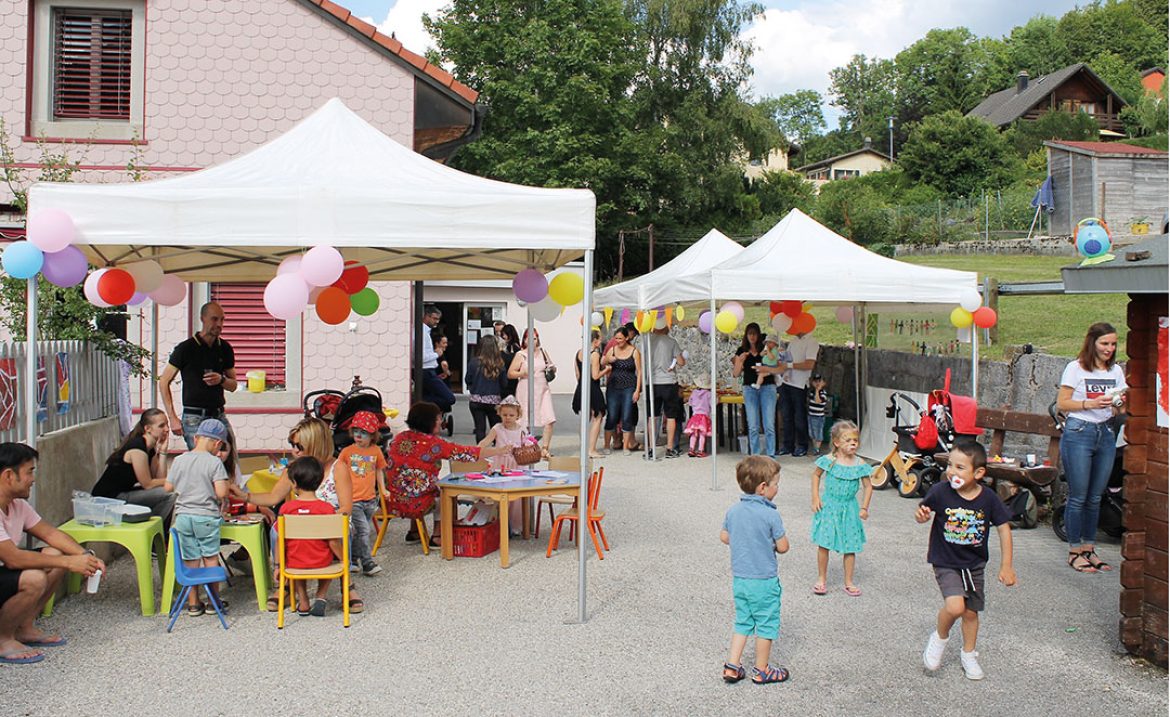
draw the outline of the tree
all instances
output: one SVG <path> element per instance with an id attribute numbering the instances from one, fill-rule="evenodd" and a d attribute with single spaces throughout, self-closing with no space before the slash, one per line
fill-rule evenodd
<path id="1" fill-rule="evenodd" d="M 1115 52 L 1105 51 L 1098 55 L 1087 64 L 1091 69 L 1129 104 L 1134 104 L 1144 95 L 1144 89 L 1141 83 L 1141 73 Z"/>
<path id="2" fill-rule="evenodd" d="M 895 67 L 893 61 L 886 59 L 868 59 L 863 53 L 853 56 L 846 65 L 830 71 L 832 105 L 842 109 L 841 129 L 858 132 L 864 136 L 879 137 L 884 134 L 888 117 L 895 114 Z"/>
<path id="3" fill-rule="evenodd" d="M 1159 93 L 1145 93 L 1135 104 L 1128 106 L 1122 110 L 1121 116 L 1131 136 L 1145 137 L 1167 134 L 1169 122 L 1166 97 L 1167 87 L 1167 82 L 1164 78 Z"/>
<path id="4" fill-rule="evenodd" d="M 899 118 L 903 124 L 915 122 L 926 116 L 953 110 L 964 113 L 973 108 L 987 93 L 988 56 L 974 35 L 967 28 L 931 29 L 923 38 L 897 54 L 894 61 L 896 94 Z"/>
<path id="5" fill-rule="evenodd" d="M 797 167 L 815 163 L 834 156 L 856 150 L 863 146 L 864 138 L 861 132 L 842 129 L 836 129 L 821 135 L 810 137 L 801 146 L 798 154 L 790 158 Z"/>
<path id="6" fill-rule="evenodd" d="M 967 196 L 985 188 L 1001 187 L 1010 182 L 1019 171 L 1018 160 L 1012 154 L 1006 139 L 992 125 L 978 118 L 966 117 L 956 111 L 952 110 L 938 115 L 927 117 L 912 128 L 899 156 L 899 162 L 905 172 L 913 179 L 933 187 L 951 196 Z"/>
<path id="7" fill-rule="evenodd" d="M 1045 113 L 1033 121 L 1018 119 L 1004 135 L 1020 157 L 1026 157 L 1042 147 L 1045 140 L 1096 141 L 1099 137 L 1099 128 L 1095 119 L 1083 112 L 1052 111 Z"/>
<path id="8" fill-rule="evenodd" d="M 750 192 L 757 197 L 760 214 L 766 217 L 781 217 L 787 214 L 794 208 L 810 214 L 815 203 L 816 197 L 813 185 L 801 176 L 792 172 L 780 171 L 768 171 L 751 184 Z"/>
<path id="9" fill-rule="evenodd" d="M 1111 0 L 1107 2 L 1095 1 L 1067 13 L 1059 20 L 1059 30 L 1066 40 L 1073 61 L 1087 62 L 1107 51 L 1114 52 L 1133 68 L 1145 68 L 1165 63 L 1167 44 L 1167 29 L 1164 18 L 1160 24 L 1152 24 L 1150 20 L 1158 15 L 1146 4 L 1141 5 L 1127 0 Z"/>
<path id="10" fill-rule="evenodd" d="M 872 244 L 887 243 L 893 239 L 892 212 L 875 190 L 866 183 L 849 178 L 826 183 L 822 186 L 818 197 L 815 216 L 821 223 L 858 244 Z"/>
<path id="11" fill-rule="evenodd" d="M 1026 71 L 1033 79 L 1074 63 L 1066 39 L 1061 34 L 1058 20 L 1050 16 L 1035 16 L 1023 25 L 1013 28 L 1007 38 L 999 41 L 988 41 L 983 48 L 988 59 L 987 80 L 989 91 L 996 91 L 1013 86 L 1020 71 Z"/>
<path id="12" fill-rule="evenodd" d="M 813 137 L 817 136 L 825 129 L 826 124 L 822 108 L 825 99 L 815 90 L 798 90 L 797 92 L 763 99 L 757 105 L 765 114 L 774 120 L 781 133 L 788 142 L 802 143 Z"/>

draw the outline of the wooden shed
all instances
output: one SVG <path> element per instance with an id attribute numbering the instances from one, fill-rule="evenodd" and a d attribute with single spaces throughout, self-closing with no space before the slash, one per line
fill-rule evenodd
<path id="1" fill-rule="evenodd" d="M 1168 632 L 1168 496 L 1168 427 L 1170 423 L 1170 382 L 1167 375 L 1170 323 L 1168 301 L 1168 256 L 1170 252 L 1170 238 L 1165 233 L 1119 251 L 1113 260 L 1089 267 L 1069 267 L 1062 270 L 1066 293 L 1127 293 L 1129 298 L 1125 339 L 1128 392 L 1126 429 L 1124 533 L 1122 551 L 1119 634 L 1122 642 L 1128 651 L 1166 668 Z"/>
<path id="2" fill-rule="evenodd" d="M 1165 151 L 1112 142 L 1045 141 L 1048 155 L 1048 173 L 1052 178 L 1054 209 L 1051 219 L 1051 235 L 1071 235 L 1078 222 L 1087 217 L 1104 218 L 1116 240 L 1127 242 L 1145 233 L 1161 231 L 1161 220 L 1167 209 L 1168 155 Z"/>

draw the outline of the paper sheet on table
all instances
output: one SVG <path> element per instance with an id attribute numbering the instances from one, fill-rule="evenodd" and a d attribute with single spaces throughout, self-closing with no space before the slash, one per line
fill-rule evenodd
<path id="1" fill-rule="evenodd" d="M 529 480 L 536 478 L 535 474 L 527 474 L 511 475 L 505 474 L 503 475 L 488 475 L 482 480 L 476 482 L 488 484 L 513 482 Z"/>
<path id="2" fill-rule="evenodd" d="M 537 471 L 532 471 L 531 476 L 535 478 L 565 478 L 570 474 L 565 472 L 552 470 L 539 470 Z"/>

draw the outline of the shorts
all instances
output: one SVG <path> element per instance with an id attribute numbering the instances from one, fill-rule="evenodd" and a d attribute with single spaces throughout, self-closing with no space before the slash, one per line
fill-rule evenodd
<path id="1" fill-rule="evenodd" d="M 826 416 L 813 416 L 809 415 L 808 420 L 809 437 L 813 441 L 819 443 L 824 440 L 824 431 Z"/>
<path id="2" fill-rule="evenodd" d="M 686 419 L 678 385 L 674 384 L 653 384 L 653 390 L 654 394 L 653 405 L 655 416 L 664 416 L 668 419 L 679 421 Z"/>
<path id="3" fill-rule="evenodd" d="M 778 638 L 780 625 L 781 587 L 778 578 L 757 579 L 733 577 L 733 592 L 736 610 L 735 629 L 736 634 L 750 636 L 754 634 L 757 638 L 773 640 Z"/>
<path id="4" fill-rule="evenodd" d="M 16 595 L 19 591 L 19 582 L 23 570 L 16 570 L 8 568 L 4 566 L 0 566 L 0 605 L 2 605 L 9 599 Z"/>
<path id="5" fill-rule="evenodd" d="M 221 518 L 217 516 L 211 516 L 184 514 L 178 514 L 175 518 L 173 526 L 178 535 L 179 548 L 184 561 L 217 556 L 220 548 L 220 532 Z"/>
<path id="6" fill-rule="evenodd" d="M 985 607 L 984 584 L 984 565 L 973 568 L 962 569 L 934 566 L 935 577 L 943 597 L 961 596 L 965 598 L 966 608 L 974 612 L 982 612 Z"/>

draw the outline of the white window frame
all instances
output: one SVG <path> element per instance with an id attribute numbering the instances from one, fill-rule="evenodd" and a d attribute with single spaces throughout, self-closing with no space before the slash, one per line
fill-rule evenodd
<path id="1" fill-rule="evenodd" d="M 145 23 L 145 0 L 37 0 L 34 11 L 34 31 L 32 100 L 29 133 L 35 137 L 107 141 L 128 141 L 144 139 Z M 53 11 L 59 9 L 126 10 L 132 12 L 131 43 L 131 87 L 129 120 L 53 119 L 51 77 L 52 79 Z"/>

